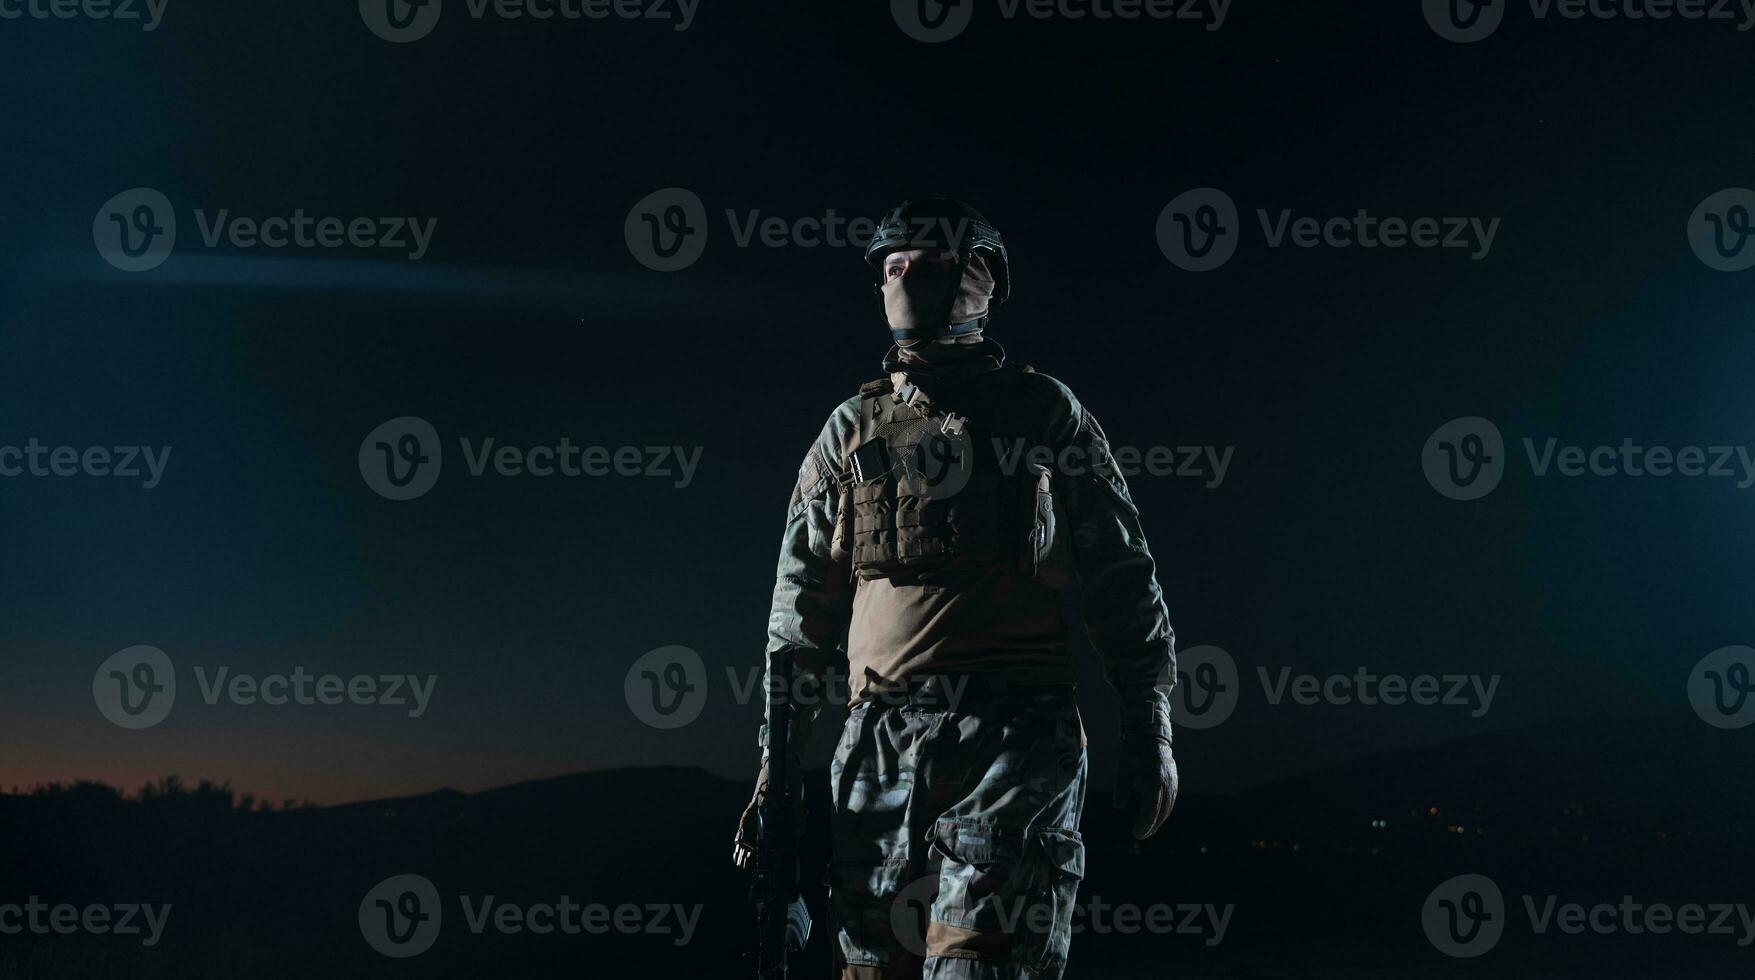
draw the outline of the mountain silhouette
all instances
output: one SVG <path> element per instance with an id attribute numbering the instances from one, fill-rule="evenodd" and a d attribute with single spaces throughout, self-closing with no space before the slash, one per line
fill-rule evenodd
<path id="1" fill-rule="evenodd" d="M 70 976 L 554 976 L 606 969 L 741 975 L 751 936 L 746 878 L 729 864 L 730 834 L 749 787 L 690 767 L 576 773 L 468 794 L 448 791 L 335 806 L 264 811 L 241 810 L 227 794 L 176 793 L 135 800 L 92 785 L 0 797 L 0 905 L 36 896 L 48 904 L 171 904 L 157 945 L 117 935 L 19 933 L 0 940 L 0 979 Z M 1210 929 L 1151 934 L 1089 929 L 1075 937 L 1070 976 L 1351 976 L 1368 969 L 1403 975 L 1500 975 L 1514 966 L 1532 976 L 1649 975 L 1685 961 L 1694 977 L 1755 963 L 1748 950 L 1720 937 L 1576 937 L 1513 935 L 1482 961 L 1448 960 L 1420 932 L 1421 905 L 1437 883 L 1463 873 L 1490 875 L 1511 896 L 1560 896 L 1560 901 L 1735 901 L 1748 890 L 1755 791 L 1748 777 L 1750 734 L 1715 730 L 1691 717 L 1592 718 L 1485 734 L 1429 748 L 1386 753 L 1224 797 L 1189 793 L 1158 838 L 1136 844 L 1102 790 L 1090 793 L 1084 830 L 1089 860 L 1080 900 L 1150 907 L 1233 909 L 1222 941 Z M 426 878 L 440 898 L 442 922 L 430 949 L 402 960 L 382 955 L 363 936 L 361 905 L 379 883 L 402 874 Z M 526 910 L 565 898 L 576 906 L 603 906 L 601 925 L 623 914 L 628 931 L 533 933 Z M 826 856 L 826 777 L 807 772 L 809 819 L 803 844 L 807 882 L 818 882 Z M 820 886 L 811 889 L 819 930 L 800 976 L 826 975 L 828 934 Z"/>

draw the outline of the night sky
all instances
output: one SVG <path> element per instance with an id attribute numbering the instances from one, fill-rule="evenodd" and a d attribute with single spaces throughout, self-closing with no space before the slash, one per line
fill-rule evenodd
<path id="1" fill-rule="evenodd" d="M 1561 718 L 1685 711 L 1687 674 L 1708 651 L 1755 638 L 1749 541 L 1755 490 L 1741 478 L 1535 477 L 1522 444 L 1755 446 L 1755 273 L 1712 270 L 1688 247 L 1688 217 L 1710 193 L 1755 184 L 1755 35 L 1726 22 L 1539 19 L 1518 3 L 1492 38 L 1455 44 L 1429 29 L 1418 4 L 1233 4 L 1218 31 L 1187 22 L 1002 18 L 989 0 L 954 41 L 913 41 L 882 3 L 701 4 L 693 22 L 475 20 L 455 1 L 428 38 L 397 45 L 373 36 L 352 3 L 257 6 L 172 0 L 157 29 L 86 20 L 0 20 L 0 141 L 0 445 L 173 446 L 161 483 L 88 477 L 0 477 L 0 788 L 91 777 L 131 788 L 165 773 L 330 803 L 629 766 L 688 765 L 739 778 L 753 774 L 758 705 L 738 704 L 723 672 L 759 665 L 783 509 L 801 458 L 831 409 L 877 375 L 888 337 L 857 248 L 737 245 L 749 217 L 875 216 L 909 194 L 956 193 L 980 206 L 1012 243 L 1014 296 L 990 327 L 1012 356 L 1069 384 L 1119 445 L 1235 447 L 1224 481 L 1142 475 L 1131 480 L 1181 646 L 1219 645 L 1237 660 L 1247 691 L 1230 722 L 1178 736 L 1185 789 L 1224 792 L 1374 753 Z M 1379 673 L 1502 675 L 1492 710 L 1268 705 L 1255 670 L 1351 674 L 1363 665 Z M 194 670 L 437 675 L 430 708 L 205 705 Z M 1501 221 L 1489 251 L 1267 246 L 1255 211 L 1302 216 L 1460 216 Z M 436 221 L 429 249 L 206 247 L 196 210 L 251 216 L 404 216 Z M 471 476 L 457 439 L 550 447 L 698 447 L 694 478 Z M 1462 415 L 1494 420 L 1512 458 L 1499 489 L 1476 501 L 1447 500 L 1422 476 L 1421 449 L 1435 428 Z M 177 709 L 143 732 L 112 726 L 93 704 L 92 675 L 110 654 L 140 643 L 162 648 L 178 667 Z M 671 732 L 643 725 L 623 697 L 627 669 L 646 651 L 675 644 L 699 651 L 713 684 L 699 720 Z M 1154 233 L 1166 203 L 1200 186 L 1224 189 L 1242 214 L 1242 245 L 1221 269 L 1188 273 L 1169 262 Z M 444 441 L 443 475 L 417 500 L 385 500 L 362 479 L 357 456 L 368 432 L 402 415 L 426 419 Z M 141 186 L 164 193 L 179 223 L 175 251 L 158 269 L 120 272 L 93 245 L 93 218 L 113 195 Z M 700 261 L 668 274 L 641 265 L 623 237 L 631 207 L 670 186 L 698 194 L 710 225 Z M 1098 770 L 1106 771 L 1111 698 L 1086 650 L 1081 697 Z"/>

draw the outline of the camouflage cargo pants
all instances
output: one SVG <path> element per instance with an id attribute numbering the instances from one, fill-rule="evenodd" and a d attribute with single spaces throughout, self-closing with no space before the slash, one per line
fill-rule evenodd
<path id="1" fill-rule="evenodd" d="M 979 680 L 933 678 L 905 693 L 855 705 L 831 765 L 834 853 L 829 873 L 837 964 L 848 980 L 925 977 L 934 980 L 1059 978 L 1066 963 L 1072 907 L 1084 869 L 1084 846 L 1078 830 L 1087 776 L 1084 735 L 1072 687 L 1001 688 Z"/>

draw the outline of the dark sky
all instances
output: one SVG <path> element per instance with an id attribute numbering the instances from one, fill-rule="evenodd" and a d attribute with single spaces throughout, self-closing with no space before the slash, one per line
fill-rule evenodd
<path id="1" fill-rule="evenodd" d="M 1534 478 L 1520 443 L 1755 444 L 1751 275 L 1710 270 L 1690 251 L 1684 227 L 1709 193 L 1755 184 L 1753 35 L 1724 22 L 1539 19 L 1515 4 L 1493 37 L 1463 45 L 1438 37 L 1415 4 L 1233 4 L 1219 31 L 1183 22 L 1002 18 L 989 0 L 955 41 L 912 41 L 882 3 L 702 4 L 688 31 L 661 22 L 472 20 L 457 0 L 428 38 L 394 45 L 370 33 L 351 3 L 257 6 L 172 0 L 157 30 L 86 20 L 0 20 L 0 169 L 0 445 L 174 446 L 162 484 L 95 478 L 0 478 L 0 786 L 93 777 L 131 786 L 167 772 L 326 803 L 631 765 L 697 765 L 740 778 L 753 768 L 756 706 L 736 704 L 722 672 L 758 664 L 784 503 L 801 456 L 831 409 L 876 374 L 888 338 L 855 248 L 738 246 L 728 217 L 874 216 L 910 193 L 959 193 L 979 205 L 1012 242 L 1016 291 L 991 331 L 1012 354 L 1071 385 L 1119 445 L 1236 447 L 1223 484 L 1145 475 L 1132 480 L 1180 642 L 1229 650 L 1250 688 L 1232 721 L 1178 743 L 1189 788 L 1228 790 L 1365 754 L 1556 718 L 1684 710 L 1687 672 L 1708 651 L 1755 636 L 1748 590 L 1752 493 L 1739 479 Z M 1379 672 L 1502 675 L 1497 701 L 1483 719 L 1458 709 L 1266 705 L 1256 670 Z M 383 707 L 206 706 L 195 688 L 196 667 L 250 673 L 437 674 L 433 705 L 417 720 Z M 648 478 L 471 478 L 457 438 L 519 444 L 700 447 L 700 470 L 687 488 Z M 1305 216 L 1471 216 L 1502 221 L 1490 252 L 1265 247 L 1255 209 Z M 194 214 L 413 216 L 438 222 L 418 262 L 390 250 L 204 247 Z M 1515 457 L 1499 490 L 1473 503 L 1445 499 L 1421 476 L 1421 446 L 1442 422 L 1474 414 L 1496 421 Z M 137 643 L 165 649 L 185 686 L 168 721 L 139 733 L 112 726 L 93 705 L 92 674 L 107 656 Z M 1223 188 L 1244 214 L 1244 244 L 1222 269 L 1190 274 L 1169 263 L 1153 235 L 1161 208 L 1185 189 Z M 691 646 L 716 680 L 700 720 L 675 732 L 646 727 L 623 699 L 625 672 L 648 649 Z M 171 259 L 149 272 L 117 272 L 93 247 L 92 218 L 112 195 L 142 185 L 165 193 L 180 222 Z M 445 439 L 444 476 L 420 499 L 393 503 L 365 485 L 355 456 L 368 431 L 412 414 Z M 645 269 L 623 242 L 630 207 L 666 186 L 699 194 L 711 227 L 701 261 L 673 274 Z M 1110 729 L 1108 692 L 1090 671 L 1083 704 L 1097 753 Z"/>

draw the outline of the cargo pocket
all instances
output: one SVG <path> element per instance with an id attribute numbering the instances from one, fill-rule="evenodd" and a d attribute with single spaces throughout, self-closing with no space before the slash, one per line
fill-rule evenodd
<path id="1" fill-rule="evenodd" d="M 832 486 L 831 492 L 834 496 L 835 510 L 830 541 L 829 554 L 832 561 L 837 563 L 848 562 L 852 556 L 855 520 L 852 495 L 850 485 L 841 481 L 837 481 Z"/>
<path id="2" fill-rule="evenodd" d="M 1025 906 L 1025 838 L 1022 830 L 944 817 L 935 823 L 930 842 L 940 860 L 938 897 L 927 934 L 927 956 L 1004 961 L 1016 955 L 1014 933 L 1029 910 Z"/>
<path id="3" fill-rule="evenodd" d="M 897 505 L 894 481 L 882 479 L 870 483 L 851 483 L 846 489 L 846 523 L 838 536 L 851 545 L 842 547 L 850 556 L 852 568 L 860 578 L 882 577 L 896 561 Z"/>
<path id="4" fill-rule="evenodd" d="M 942 487 L 922 496 L 922 510 L 927 533 L 936 539 L 936 544 L 927 547 L 943 554 L 954 564 L 967 568 L 981 568 L 1004 560 L 1007 555 L 1005 524 L 1006 517 L 1005 482 L 1001 476 L 984 470 L 975 470 L 951 493 Z"/>
<path id="5" fill-rule="evenodd" d="M 1039 912 L 1036 919 L 1022 923 L 1029 935 L 1020 939 L 1032 944 L 1027 957 L 1045 976 L 1059 976 L 1066 963 L 1072 928 L 1072 919 L 1079 885 L 1084 876 L 1085 850 L 1081 835 L 1076 831 L 1049 828 L 1038 835 L 1039 863 L 1036 874 L 1032 875 L 1035 894 L 1028 903 L 1050 911 Z"/>

